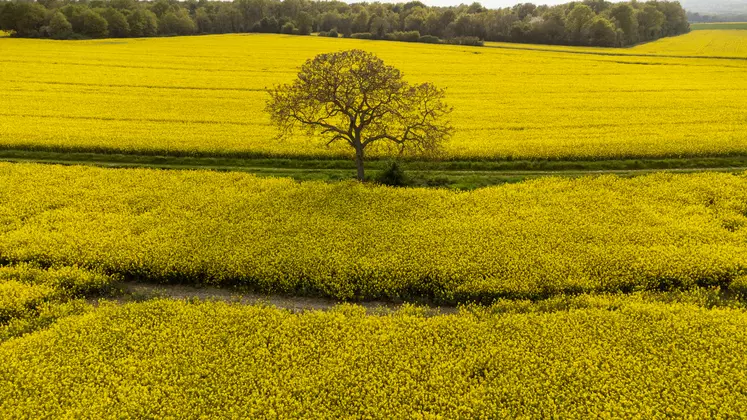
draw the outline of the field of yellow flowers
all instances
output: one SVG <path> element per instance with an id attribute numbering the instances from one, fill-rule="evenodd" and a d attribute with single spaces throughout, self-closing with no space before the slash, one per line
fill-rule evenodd
<path id="1" fill-rule="evenodd" d="M 581 48 L 523 47 L 513 44 L 472 47 L 272 35 L 236 35 L 89 41 L 57 41 L 7 38 L 0 40 L 3 100 L 0 104 L 0 148 L 57 151 L 82 151 L 180 155 L 325 157 L 349 155 L 346 149 L 330 149 L 302 138 L 274 141 L 275 132 L 263 110 L 266 87 L 293 80 L 301 63 L 318 53 L 354 48 L 368 49 L 402 70 L 409 81 L 428 81 L 448 89 L 448 101 L 455 109 L 451 119 L 457 131 L 444 156 L 449 159 L 583 159 L 747 155 L 747 94 L 747 31 L 699 31 L 622 51 Z M 721 60 L 693 56 L 716 56 Z"/>
<path id="2" fill-rule="evenodd" d="M 83 299 L 108 294 L 118 278 L 87 270 L 74 266 L 48 268 L 44 269 L 32 264 L 22 263 L 17 265 L 0 266 L 0 343 L 9 338 L 29 333 L 46 327 L 62 317 L 81 313 L 88 308 Z"/>
<path id="3" fill-rule="evenodd" d="M 424 316 L 417 308 L 406 308 L 390 314 L 368 315 L 358 306 L 342 306 L 330 311 L 294 313 L 273 308 L 212 302 L 194 303 L 164 300 L 122 305 L 102 305 L 83 314 L 62 319 L 48 329 L 0 343 L 0 418 L 459 418 L 663 418 L 667 417 L 740 418 L 746 410 L 747 314 L 743 309 L 713 308 L 684 303 L 658 303 L 637 299 L 596 298 L 570 310 L 497 313 L 490 309 L 468 308 L 455 315 Z"/>
<path id="4" fill-rule="evenodd" d="M 262 178 L 238 172 L 185 171 L 0 163 L 0 418 L 665 418 L 738 418 L 747 416 L 747 173 L 660 173 L 628 178 L 613 175 L 541 179 L 469 191 L 388 187 L 352 182 L 299 182 L 286 178 Z M 489 43 L 483 48 L 272 35 L 239 35 L 85 41 L 81 42 L 1 38 L 0 150 L 78 151 L 181 156 L 322 158 L 348 156 L 345 149 L 328 149 L 299 137 L 277 142 L 263 109 L 266 87 L 291 80 L 301 62 L 317 53 L 352 48 L 371 50 L 415 80 L 447 87 L 457 134 L 446 147 L 445 159 L 593 159 L 747 155 L 747 31 L 704 31 L 622 50 Z M 274 307 L 215 301 L 153 299 L 124 293 L 122 280 L 241 287 L 235 290 L 324 297 L 339 300 L 460 304 L 445 311 L 403 304 L 392 309 L 342 304 L 331 309 L 297 312 Z"/>
<path id="5" fill-rule="evenodd" d="M 332 184 L 257 177 L 240 173 L 125 169 L 0 163 L 0 260 L 79 266 L 155 281 L 243 285 L 260 291 L 329 296 L 344 299 L 431 298 L 441 302 L 488 301 L 501 297 L 537 298 L 560 293 L 686 289 L 697 286 L 727 286 L 747 272 L 747 176 L 715 173 L 681 175 L 662 173 L 626 179 L 614 176 L 587 177 L 576 179 L 550 178 L 465 192 L 417 188 L 401 189 L 344 182 Z"/>
<path id="6" fill-rule="evenodd" d="M 647 57 L 652 59 L 657 57 L 672 58 L 705 58 L 747 60 L 747 32 L 739 30 L 728 30 L 729 24 L 704 24 L 712 29 L 698 30 L 683 36 L 661 38 L 656 41 L 643 44 L 634 47 L 621 49 L 614 49 L 595 47 L 579 47 L 557 46 L 492 42 L 485 44 L 491 47 L 507 49 L 516 49 L 532 51 L 549 51 L 615 57 Z M 722 25 L 726 29 L 717 29 Z M 656 65 L 656 61 L 651 61 L 652 65 Z M 694 66 L 700 61 L 693 61 Z"/>
<path id="7" fill-rule="evenodd" d="M 739 30 L 702 30 L 693 32 L 686 37 L 676 37 L 664 38 L 658 41 L 639 46 L 632 50 L 636 53 L 670 55 L 693 56 L 729 57 L 747 59 L 747 31 Z M 742 29 L 747 29 L 745 24 Z"/>

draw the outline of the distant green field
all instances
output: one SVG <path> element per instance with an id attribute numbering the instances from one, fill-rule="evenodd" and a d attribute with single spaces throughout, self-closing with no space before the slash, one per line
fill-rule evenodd
<path id="1" fill-rule="evenodd" d="M 716 23 L 691 23 L 691 29 L 694 30 L 747 30 L 747 22 L 720 22 Z"/>

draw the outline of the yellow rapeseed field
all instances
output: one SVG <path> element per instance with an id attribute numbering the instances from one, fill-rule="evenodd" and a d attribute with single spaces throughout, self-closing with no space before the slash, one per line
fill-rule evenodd
<path id="1" fill-rule="evenodd" d="M 683 289 L 699 286 L 726 286 L 747 270 L 747 176 L 716 173 L 681 175 L 663 173 L 628 179 L 608 176 L 573 179 L 551 178 L 466 192 L 432 189 L 376 187 L 349 182 L 331 184 L 256 177 L 248 174 L 137 169 L 112 169 L 0 163 L 0 259 L 83 266 L 152 280 L 245 285 L 264 291 L 322 295 L 350 299 L 431 297 L 443 302 L 490 301 L 497 297 L 539 297 L 566 292 L 628 291 L 646 289 Z"/>
<path id="2" fill-rule="evenodd" d="M 574 178 L 551 177 L 469 191 L 389 187 L 353 182 L 299 182 L 286 178 L 262 178 L 239 172 L 185 171 L 0 163 L 0 418 L 666 418 L 747 418 L 747 173 L 660 173 L 628 178 L 609 175 Z M 312 140 L 293 138 L 278 143 L 263 109 L 267 86 L 292 80 L 300 63 L 318 53 L 353 48 L 370 50 L 404 71 L 408 80 L 446 86 L 456 133 L 443 154 L 445 159 L 587 159 L 747 155 L 747 31 L 703 31 L 622 50 L 490 43 L 483 48 L 272 35 L 238 35 L 86 41 L 0 39 L 0 149 L 215 156 L 348 157 L 346 149 L 326 149 Z M 122 280 L 244 287 L 248 290 L 353 300 L 421 301 L 460 305 L 443 311 L 403 303 L 397 310 L 343 304 L 324 310 L 297 312 L 266 306 L 213 301 L 155 299 L 138 303 L 146 296 L 118 292 Z"/>
<path id="3" fill-rule="evenodd" d="M 739 57 L 747 60 L 747 31 L 733 30 L 704 30 L 692 32 L 685 37 L 662 38 L 658 41 L 639 46 L 633 49 L 636 53 L 665 54 L 691 56 Z"/>
<path id="4" fill-rule="evenodd" d="M 746 414 L 747 312 L 740 309 L 707 309 L 694 305 L 653 303 L 632 299 L 567 311 L 494 314 L 489 310 L 466 310 L 457 315 L 424 316 L 411 307 L 389 315 L 366 315 L 362 307 L 344 306 L 328 312 L 313 311 L 298 314 L 267 307 L 160 300 L 123 306 L 105 305 L 81 315 L 65 318 L 47 330 L 0 343 L 0 416 L 4 418 L 350 418 L 680 418 L 741 418 Z"/>
<path id="5" fill-rule="evenodd" d="M 747 31 L 702 31 L 621 51 L 563 47 L 555 51 L 533 51 L 513 43 L 510 50 L 497 45 L 470 47 L 258 34 L 165 38 L 82 41 L 0 39 L 3 99 L 0 103 L 0 147 L 9 148 L 196 155 L 349 156 L 347 149 L 327 149 L 313 141 L 290 139 L 281 143 L 273 140 L 275 132 L 263 110 L 267 86 L 292 81 L 300 64 L 319 53 L 354 48 L 369 50 L 403 71 L 408 81 L 428 81 L 447 88 L 456 134 L 446 149 L 446 158 L 459 159 L 547 158 L 559 159 L 747 154 L 747 76 Z M 735 59 L 673 58 L 665 55 L 725 56 Z"/>
<path id="6" fill-rule="evenodd" d="M 82 299 L 107 293 L 117 278 L 75 267 L 54 267 L 45 269 L 29 264 L 23 263 L 12 266 L 0 266 L 0 342 L 12 337 L 22 335 L 47 326 L 62 317 L 83 312 L 88 308 Z"/>
<path id="7" fill-rule="evenodd" d="M 597 47 L 576 47 L 492 42 L 485 44 L 491 47 L 516 50 L 543 51 L 574 53 L 585 55 L 592 54 L 613 57 L 646 57 L 652 59 L 657 57 L 672 58 L 691 58 L 695 57 L 704 58 L 731 59 L 742 60 L 747 59 L 747 32 L 724 30 L 700 30 L 682 36 L 662 38 L 656 41 L 643 44 L 634 47 L 613 49 Z M 652 61 L 651 65 L 656 65 L 657 61 Z M 694 61 L 691 63 L 696 64 L 701 61 Z"/>

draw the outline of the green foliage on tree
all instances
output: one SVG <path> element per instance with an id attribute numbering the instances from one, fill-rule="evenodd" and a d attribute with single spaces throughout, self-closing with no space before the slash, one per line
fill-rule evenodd
<path id="1" fill-rule="evenodd" d="M 108 23 L 102 16 L 93 10 L 89 9 L 81 14 L 82 20 L 82 28 L 79 34 L 92 38 L 105 38 L 108 34 Z"/>
<path id="2" fill-rule="evenodd" d="M 635 11 L 629 4 L 621 3 L 612 7 L 609 14 L 610 18 L 614 21 L 619 29 L 621 29 L 624 35 L 624 44 L 633 44 L 637 42 L 638 38 L 638 22 Z"/>
<path id="3" fill-rule="evenodd" d="M 54 14 L 50 20 L 47 31 L 50 38 L 57 39 L 66 39 L 70 37 L 73 33 L 72 26 L 65 16 L 65 15 L 58 11 L 54 13 Z"/>
<path id="4" fill-rule="evenodd" d="M 82 4 L 69 4 L 59 9 L 65 16 L 72 26 L 74 32 L 78 34 L 82 34 L 84 30 L 84 26 L 83 17 L 84 13 L 89 10 L 87 6 Z"/>
<path id="5" fill-rule="evenodd" d="M 0 13 L 0 29 L 13 32 L 15 36 L 24 37 L 35 37 L 40 36 L 40 29 L 44 24 L 47 11 L 42 4 L 25 2 L 13 2 L 7 4 Z"/>
<path id="6" fill-rule="evenodd" d="M 594 46 L 613 47 L 617 44 L 617 32 L 614 24 L 604 17 L 596 16 L 589 25 L 588 31 L 589 35 L 589 44 Z"/>
<path id="7" fill-rule="evenodd" d="M 197 31 L 197 27 L 194 21 L 190 17 L 188 13 L 185 9 L 181 9 L 177 12 L 167 12 L 160 18 L 158 27 L 160 35 L 189 35 L 194 33 Z"/>
<path id="8" fill-rule="evenodd" d="M 49 23 L 55 11 L 61 11 L 73 28 L 73 32 L 90 37 L 83 23 L 84 11 L 93 9 L 107 21 L 109 36 L 120 37 L 128 36 L 185 35 L 197 33 L 231 33 L 252 32 L 308 35 L 313 32 L 328 33 L 335 31 L 344 37 L 385 40 L 402 40 L 404 34 L 418 34 L 425 42 L 437 39 L 441 42 L 462 44 L 465 39 L 480 41 L 468 45 L 479 45 L 483 41 L 602 46 L 624 46 L 690 31 L 687 14 L 678 1 L 635 1 L 615 3 L 605 0 L 585 0 L 554 6 L 520 3 L 511 8 L 487 9 L 479 3 L 449 7 L 429 7 L 421 2 L 393 3 L 359 3 L 351 5 L 339 2 L 310 2 L 303 0 L 234 0 L 230 2 L 214 0 L 187 1 L 157 0 L 149 2 L 133 0 L 89 0 L 73 3 L 62 0 L 39 0 L 32 2 L 17 0 L 4 4 L 0 1 L 0 29 L 25 37 L 50 36 Z M 415 40 L 414 36 L 407 35 L 407 41 Z"/>
<path id="9" fill-rule="evenodd" d="M 636 16 L 639 24 L 639 41 L 649 41 L 657 38 L 661 36 L 664 24 L 666 20 L 666 16 L 654 6 L 648 3 L 642 10 L 639 10 Z"/>
<path id="10" fill-rule="evenodd" d="M 291 22 L 286 22 L 281 29 L 281 33 L 286 34 L 293 34 L 296 30 L 295 25 Z"/>
<path id="11" fill-rule="evenodd" d="M 313 19 L 309 13 L 302 11 L 301 13 L 300 11 L 296 20 L 298 30 L 300 35 L 308 35 L 312 33 L 313 27 Z"/>
<path id="12" fill-rule="evenodd" d="M 566 20 L 566 27 L 570 41 L 575 44 L 582 45 L 587 43 L 589 28 L 595 16 L 594 12 L 588 5 L 578 3 L 570 11 Z"/>
<path id="13" fill-rule="evenodd" d="M 109 7 L 111 8 L 101 9 L 99 13 L 107 22 L 110 37 L 121 38 L 129 36 L 130 30 L 129 24 L 125 15 L 116 9 Z"/>
<path id="14" fill-rule="evenodd" d="M 354 150 L 358 180 L 365 180 L 364 167 L 365 151 L 371 148 L 379 148 L 400 153 L 435 153 L 452 132 L 450 124 L 443 119 L 453 110 L 444 103 L 445 91 L 429 83 L 411 85 L 404 80 L 399 70 L 386 64 L 372 53 L 360 50 L 351 50 L 328 54 L 321 54 L 303 64 L 297 79 L 291 83 L 277 86 L 270 90 L 266 108 L 282 137 L 302 128 L 309 137 L 324 139 L 328 146 L 337 143 L 349 146 Z"/>
<path id="15" fill-rule="evenodd" d="M 141 9 L 136 10 L 127 18 L 130 29 L 130 36 L 135 37 L 148 37 L 155 36 L 158 31 L 158 21 L 156 16 L 152 11 Z"/>

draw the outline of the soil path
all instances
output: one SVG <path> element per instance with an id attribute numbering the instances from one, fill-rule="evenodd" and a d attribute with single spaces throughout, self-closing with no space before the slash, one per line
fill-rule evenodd
<path id="1" fill-rule="evenodd" d="M 312 297 L 300 297 L 262 294 L 210 287 L 196 287 L 181 285 L 153 284 L 134 282 L 119 283 L 118 288 L 123 292 L 115 299 L 122 303 L 157 298 L 165 298 L 181 300 L 197 299 L 202 300 L 213 300 L 239 303 L 248 305 L 259 304 L 264 304 L 296 312 L 315 310 L 328 310 L 344 302 L 332 299 Z M 363 307 L 370 313 L 393 311 L 400 308 L 405 304 L 381 301 L 369 301 L 365 302 L 352 302 Z M 427 305 L 429 311 L 435 314 L 449 314 L 458 312 L 457 307 L 450 307 Z"/>

